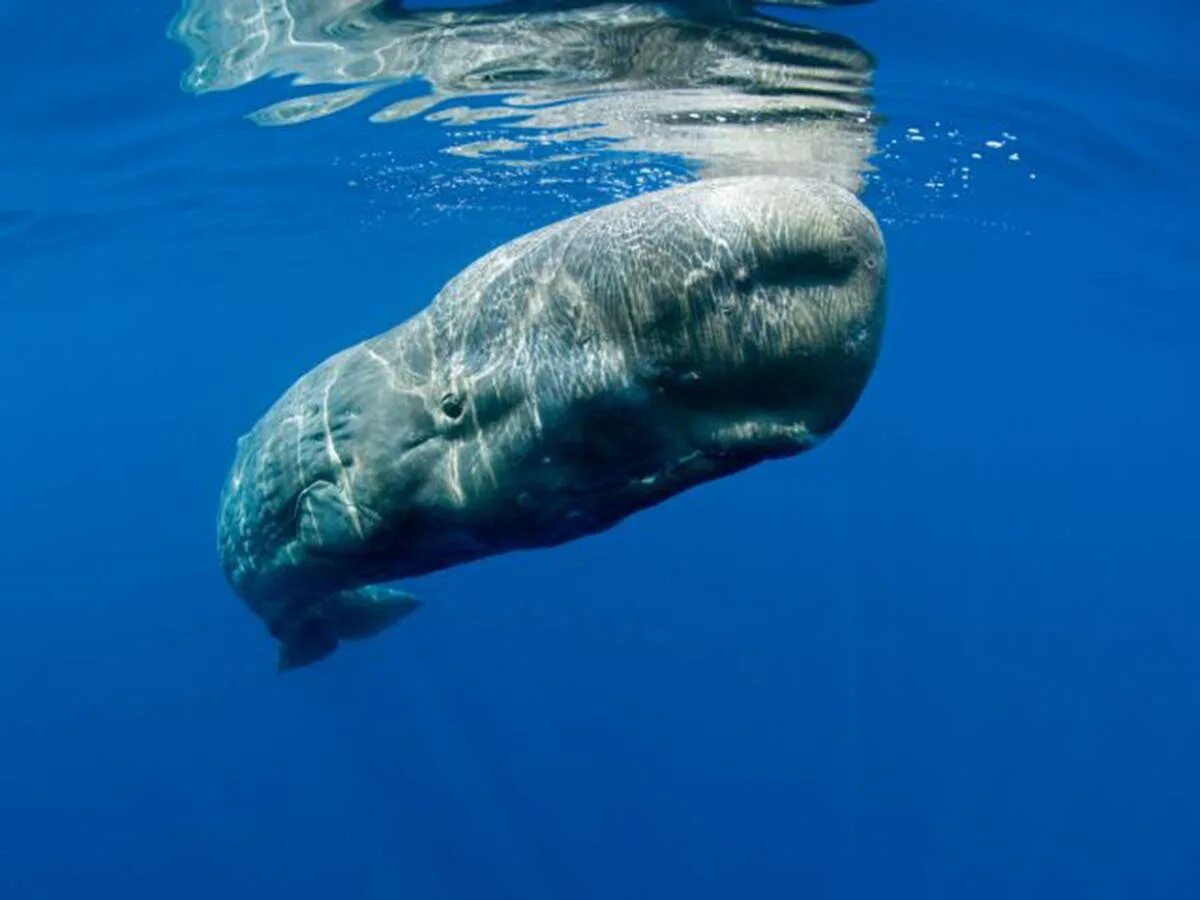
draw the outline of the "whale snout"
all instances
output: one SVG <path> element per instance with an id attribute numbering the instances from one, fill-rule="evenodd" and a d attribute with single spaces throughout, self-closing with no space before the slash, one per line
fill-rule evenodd
<path id="1" fill-rule="evenodd" d="M 661 246 L 645 266 L 645 279 L 660 286 L 647 333 L 658 357 L 652 365 L 665 373 L 671 391 L 686 406 L 723 419 L 720 433 L 741 435 L 744 443 L 754 444 L 757 435 L 768 445 L 771 435 L 794 435 L 803 446 L 833 431 L 848 416 L 866 384 L 878 355 L 884 322 L 885 255 L 883 239 L 875 219 L 854 195 L 834 185 L 783 177 L 751 177 L 700 182 L 678 191 L 679 227 L 660 231 Z"/>
<path id="2" fill-rule="evenodd" d="M 875 218 L 854 194 L 836 185 L 779 177 L 733 179 L 708 193 L 699 208 L 709 219 L 715 254 L 725 250 L 729 257 L 721 261 L 734 284 L 746 290 L 761 287 L 781 287 L 796 290 L 827 288 L 823 297 L 796 295 L 800 299 L 826 307 L 836 305 L 847 311 L 875 312 L 882 291 L 886 264 L 883 238 Z"/>

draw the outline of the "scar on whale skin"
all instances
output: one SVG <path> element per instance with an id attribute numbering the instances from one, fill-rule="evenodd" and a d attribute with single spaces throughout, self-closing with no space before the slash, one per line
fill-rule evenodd
<path id="1" fill-rule="evenodd" d="M 695 485 L 816 446 L 847 417 L 864 389 L 877 357 L 884 320 L 885 250 L 876 221 L 852 193 L 829 183 L 767 176 L 708 180 L 640 196 L 558 222 L 497 248 L 454 277 L 424 310 L 391 330 L 338 353 L 297 380 L 240 441 L 218 514 L 219 550 L 228 581 L 279 642 L 280 669 L 310 664 L 334 651 L 340 642 L 375 635 L 417 608 L 416 599 L 385 584 L 510 550 L 552 546 L 606 529 Z"/>

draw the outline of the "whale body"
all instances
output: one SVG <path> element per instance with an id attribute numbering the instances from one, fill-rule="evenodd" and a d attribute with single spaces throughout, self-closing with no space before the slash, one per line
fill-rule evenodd
<path id="1" fill-rule="evenodd" d="M 417 600 L 385 583 L 512 550 L 554 545 L 603 530 L 692 486 L 815 446 L 847 417 L 867 383 L 879 351 L 884 315 L 885 249 L 876 221 L 852 193 L 834 185 L 787 177 L 711 179 L 640 196 L 560 221 L 497 248 L 451 279 L 425 309 L 393 329 L 335 354 L 299 379 L 241 440 L 221 498 L 217 542 L 226 578 L 279 642 L 279 668 L 308 664 L 332 652 L 341 640 L 373 635 L 417 608 Z"/>

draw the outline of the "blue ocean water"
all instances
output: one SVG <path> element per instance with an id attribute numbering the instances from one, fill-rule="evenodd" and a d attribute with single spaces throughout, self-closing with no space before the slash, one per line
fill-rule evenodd
<path id="1" fill-rule="evenodd" d="M 558 169 L 506 167 L 454 152 L 454 124 L 419 117 L 382 125 L 367 114 L 420 91 L 407 81 L 373 104 L 285 127 L 264 127 L 246 115 L 305 93 L 284 76 L 197 95 L 179 86 L 194 59 L 167 31 L 179 8 L 158 0 L 130 4 L 0 5 L 7 90 L 0 118 L 0 413 L 7 513 L 0 522 L 0 897 L 698 898 L 1200 898 L 1200 611 L 1197 607 L 1197 301 L 1198 8 L 1187 3 L 898 1 L 767 12 L 850 40 L 873 62 L 870 120 L 877 128 L 862 197 L 882 221 L 890 257 L 889 313 L 883 357 L 859 408 L 823 448 L 699 488 L 586 541 L 464 565 L 406 585 L 428 602 L 418 615 L 307 670 L 276 676 L 268 636 L 224 584 L 214 550 L 216 499 L 237 438 L 294 378 L 331 352 L 417 312 L 452 274 L 501 242 L 571 213 L 694 174 L 681 156 L 601 146 Z"/>

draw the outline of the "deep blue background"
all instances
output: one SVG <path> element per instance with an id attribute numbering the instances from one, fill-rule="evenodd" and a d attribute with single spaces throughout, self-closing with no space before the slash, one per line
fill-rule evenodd
<path id="1" fill-rule="evenodd" d="M 591 540 L 454 569 L 411 586 L 429 605 L 398 628 L 287 678 L 274 675 L 270 642 L 221 581 L 214 546 L 215 498 L 236 437 L 296 375 L 334 349 L 387 327 L 424 305 L 444 280 L 491 246 L 570 211 L 519 190 L 481 200 L 477 215 L 406 208 L 407 174 L 391 181 L 380 159 L 452 167 L 436 125 L 371 126 L 356 110 L 296 129 L 258 129 L 240 116 L 289 92 L 279 81 L 198 99 L 177 90 L 184 54 L 163 37 L 170 4 L 0 4 L 5 97 L 0 115 L 0 466 L 4 476 L 0 563 L 0 898 L 361 898 L 1200 898 L 1200 619 L 1197 448 L 1197 71 L 1188 42 L 1200 24 L 1195 4 L 884 2 L 796 16 L 855 38 L 877 55 L 882 151 L 866 199 L 885 223 L 892 275 L 886 352 L 865 398 L 845 429 L 819 451 L 701 488 Z M 968 154 L 1007 131 L 1018 140 L 973 162 Z"/>

